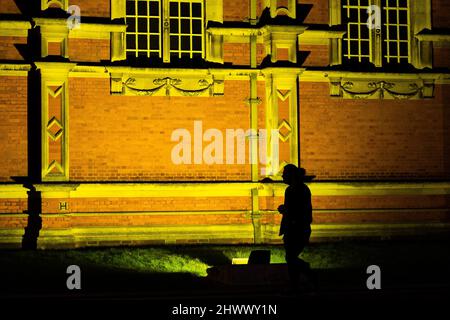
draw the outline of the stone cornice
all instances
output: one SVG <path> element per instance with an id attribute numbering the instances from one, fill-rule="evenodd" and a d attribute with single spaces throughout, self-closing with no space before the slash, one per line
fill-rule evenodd
<path id="1" fill-rule="evenodd" d="M 202 182 L 194 183 L 190 182 L 166 183 L 64 183 L 34 184 L 36 191 L 48 193 L 45 197 L 58 197 L 60 192 L 70 192 L 71 198 L 102 197 L 160 197 L 164 196 L 179 197 L 216 196 L 226 197 L 231 196 L 251 196 L 251 189 L 258 189 L 259 196 L 283 196 L 286 185 L 282 183 L 236 182 L 222 182 L 212 183 Z M 311 182 L 307 183 L 314 196 L 340 196 L 369 195 L 373 196 L 394 195 L 450 195 L 450 182 L 356 182 Z M 14 197 L 25 198 L 27 189 L 22 184 L 0 184 L 0 198 L 9 198 Z"/>
<path id="2" fill-rule="evenodd" d="M 4 64 L 0 64 L 0 76 L 27 76 L 32 67 L 30 64 L 8 64 L 2 63 Z"/>
<path id="3" fill-rule="evenodd" d="M 210 75 L 208 74 L 238 77 L 246 77 L 251 74 L 263 75 L 268 74 L 292 74 L 294 73 L 301 74 L 300 81 L 309 82 L 329 82 L 331 78 L 372 79 L 385 79 L 408 80 L 415 79 L 434 80 L 436 84 L 450 84 L 450 73 L 429 72 L 403 73 L 371 72 L 346 71 L 338 70 L 310 70 L 307 68 L 291 67 L 269 67 L 261 69 L 243 68 L 238 69 L 234 68 L 207 68 L 203 69 L 185 68 L 148 68 L 125 66 L 91 66 L 73 63 L 49 62 L 36 62 L 36 66 L 41 69 L 64 69 L 70 71 L 70 77 L 109 77 L 109 74 L 117 73 L 148 74 L 168 74 L 201 75 Z M 27 72 L 31 69 L 31 65 L 27 64 L 0 64 L 0 73 L 17 72 Z"/>
<path id="4" fill-rule="evenodd" d="M 308 29 L 303 33 L 298 36 L 300 44 L 320 44 L 327 45 L 329 44 L 329 40 L 334 39 L 342 39 L 346 31 L 330 30 L 318 30 Z"/>
<path id="5" fill-rule="evenodd" d="M 365 80 L 372 79 L 387 80 L 385 79 L 406 80 L 419 79 L 428 80 L 435 80 L 435 84 L 450 84 L 450 73 L 419 73 L 421 72 L 413 73 L 398 73 L 376 72 L 341 71 L 331 70 L 323 70 L 319 71 L 306 69 L 302 74 L 299 81 L 310 82 L 329 82 L 331 78 L 348 78 Z"/>
<path id="6" fill-rule="evenodd" d="M 47 30 L 52 31 L 64 33 L 68 33 L 68 38 L 76 38 L 99 39 L 110 39 L 110 33 L 119 32 L 125 32 L 127 25 L 123 24 L 97 23 L 93 23 L 85 22 L 81 21 L 79 27 L 71 30 L 67 28 L 67 19 L 61 18 L 33 18 L 34 23 L 38 26 Z"/>
<path id="7" fill-rule="evenodd" d="M 440 42 L 449 42 L 450 40 L 450 34 L 444 33 L 420 33 L 415 35 L 415 38 L 421 41 Z"/>
<path id="8" fill-rule="evenodd" d="M 1 20 L 0 23 L 0 36 L 17 36 L 26 37 L 28 34 L 28 30 L 32 28 L 32 24 L 28 21 L 10 20 Z"/>
<path id="9" fill-rule="evenodd" d="M 282 33 L 288 36 L 302 34 L 309 27 L 305 26 L 289 26 L 271 25 L 267 25 L 262 27 L 251 27 L 247 28 L 241 27 L 210 27 L 206 29 L 206 32 L 214 35 L 237 36 L 242 36 L 246 37 L 251 36 L 264 36 L 268 34 L 275 33 Z"/>

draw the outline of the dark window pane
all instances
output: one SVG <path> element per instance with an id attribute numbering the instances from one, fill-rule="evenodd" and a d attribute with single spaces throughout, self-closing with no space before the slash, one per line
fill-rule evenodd
<path id="1" fill-rule="evenodd" d="M 201 4 L 199 3 L 193 3 L 192 6 L 192 17 L 201 17 L 202 15 L 201 8 Z"/>
<path id="2" fill-rule="evenodd" d="M 126 19 L 126 23 L 128 26 L 127 31 L 130 32 L 135 32 L 136 30 L 135 23 L 135 19 L 133 18 L 128 18 Z"/>
<path id="3" fill-rule="evenodd" d="M 192 39 L 192 50 L 199 51 L 202 49 L 201 41 L 201 37 L 199 36 L 194 36 Z"/>
<path id="4" fill-rule="evenodd" d="M 153 33 L 158 33 L 159 31 L 159 20 L 155 18 L 151 19 L 150 20 L 150 32 Z"/>
<path id="5" fill-rule="evenodd" d="M 175 52 L 172 52 L 170 55 L 172 62 L 175 58 L 176 60 L 179 56 L 179 53 Z"/>
<path id="6" fill-rule="evenodd" d="M 178 36 L 171 36 L 170 39 L 170 49 L 173 50 L 179 50 L 179 40 Z"/>
<path id="7" fill-rule="evenodd" d="M 181 16 L 184 17 L 189 17 L 190 15 L 190 3 L 188 3 L 182 2 L 181 5 Z"/>
<path id="8" fill-rule="evenodd" d="M 397 23 L 397 11 L 395 10 L 389 10 L 389 24 L 392 24 Z"/>
<path id="9" fill-rule="evenodd" d="M 349 38 L 353 39 L 357 39 L 359 38 L 358 35 L 358 25 L 351 25 L 350 28 L 350 33 Z"/>
<path id="10" fill-rule="evenodd" d="M 360 30 L 361 34 L 361 39 L 369 39 L 369 29 L 368 27 L 363 25 Z"/>
<path id="11" fill-rule="evenodd" d="M 408 22 L 407 15 L 407 11 L 405 10 L 401 10 L 399 13 L 399 22 L 402 24 L 407 24 Z"/>
<path id="12" fill-rule="evenodd" d="M 358 41 L 350 41 L 350 54 L 358 54 L 359 52 L 359 48 Z"/>
<path id="13" fill-rule="evenodd" d="M 363 42 L 361 45 L 361 52 L 362 50 L 361 54 L 364 55 L 369 55 L 369 42 Z"/>
<path id="14" fill-rule="evenodd" d="M 126 6 L 126 14 L 129 15 L 135 15 L 135 1 L 127 1 Z"/>
<path id="15" fill-rule="evenodd" d="M 173 33 L 179 33 L 179 20 L 177 19 L 170 19 L 170 32 Z"/>
<path id="16" fill-rule="evenodd" d="M 138 15 L 148 16 L 147 15 L 147 2 L 145 1 L 139 1 L 138 4 Z"/>
<path id="17" fill-rule="evenodd" d="M 342 41 L 342 50 L 344 54 L 347 54 L 348 52 L 347 41 Z"/>
<path id="18" fill-rule="evenodd" d="M 181 53 L 181 58 L 190 58 L 190 54 L 188 53 Z"/>
<path id="19" fill-rule="evenodd" d="M 365 8 L 360 10 L 360 17 L 359 22 L 364 23 L 366 23 L 368 21 L 369 17 L 369 13 L 367 12 L 367 8 Z M 358 21 L 358 18 L 354 19 Z M 373 15 L 373 10 L 372 13 Z"/>
<path id="20" fill-rule="evenodd" d="M 396 7 L 397 3 L 397 0 L 387 0 L 389 6 L 392 7 Z"/>
<path id="21" fill-rule="evenodd" d="M 146 50 L 147 48 L 147 36 L 145 35 L 138 35 L 138 49 L 142 49 Z"/>
<path id="22" fill-rule="evenodd" d="M 345 24 L 348 22 L 347 14 L 347 10 L 344 8 L 342 8 L 341 16 L 342 18 L 342 23 Z"/>
<path id="23" fill-rule="evenodd" d="M 193 20 L 192 23 L 192 33 L 197 34 L 201 34 L 202 32 L 202 21 L 200 20 Z"/>
<path id="24" fill-rule="evenodd" d="M 150 38 L 150 49 L 153 50 L 158 50 L 159 48 L 159 36 L 153 35 L 151 35 Z"/>
<path id="25" fill-rule="evenodd" d="M 181 22 L 181 33 L 190 34 L 190 20 L 186 19 L 182 19 Z"/>
<path id="26" fill-rule="evenodd" d="M 400 27 L 400 39 L 404 40 L 408 40 L 408 31 L 407 27 Z"/>
<path id="27" fill-rule="evenodd" d="M 147 19 L 145 18 L 138 18 L 138 31 L 141 32 L 147 32 Z"/>
<path id="28" fill-rule="evenodd" d="M 399 6 L 401 7 L 405 7 L 406 9 L 407 5 L 407 0 L 399 0 Z"/>
<path id="29" fill-rule="evenodd" d="M 177 17 L 178 15 L 178 3 L 174 2 L 171 2 L 170 5 L 170 16 Z"/>
<path id="30" fill-rule="evenodd" d="M 358 10 L 356 9 L 350 9 L 349 20 L 349 21 L 354 22 L 358 22 Z"/>
<path id="31" fill-rule="evenodd" d="M 159 16 L 159 3 L 157 1 L 153 1 L 151 2 L 150 3 L 150 15 L 155 16 Z"/>
<path id="32" fill-rule="evenodd" d="M 390 42 L 389 45 L 389 51 L 390 49 L 389 55 L 392 56 L 396 56 L 398 54 L 397 49 L 397 43 L 395 42 Z"/>
<path id="33" fill-rule="evenodd" d="M 141 51 L 142 52 L 138 52 L 138 57 L 144 57 L 144 58 L 148 57 L 148 56 L 147 52 Z"/>
<path id="34" fill-rule="evenodd" d="M 159 53 L 157 52 L 150 52 L 150 57 L 153 58 L 158 58 L 159 57 Z"/>
<path id="35" fill-rule="evenodd" d="M 201 58 L 202 57 L 201 53 L 194 53 L 193 56 L 193 58 Z"/>
<path id="36" fill-rule="evenodd" d="M 386 41 L 382 41 L 382 56 L 384 57 L 385 54 L 387 54 L 387 43 Z"/>
<path id="37" fill-rule="evenodd" d="M 360 5 L 363 6 L 368 6 L 369 5 L 369 1 L 367 0 L 360 0 Z"/>
<path id="38" fill-rule="evenodd" d="M 409 55 L 408 52 L 408 44 L 406 43 L 400 43 L 400 55 L 404 56 L 408 56 Z"/>
<path id="39" fill-rule="evenodd" d="M 397 27 L 395 26 L 390 26 L 389 29 L 389 38 L 392 39 L 397 39 L 398 37 L 397 31 Z"/>
<path id="40" fill-rule="evenodd" d="M 190 37 L 188 36 L 182 36 L 181 39 L 181 50 L 189 50 L 190 48 Z"/>
<path id="41" fill-rule="evenodd" d="M 126 37 L 126 41 L 127 49 L 135 49 L 135 35 L 129 35 L 129 33 Z"/>

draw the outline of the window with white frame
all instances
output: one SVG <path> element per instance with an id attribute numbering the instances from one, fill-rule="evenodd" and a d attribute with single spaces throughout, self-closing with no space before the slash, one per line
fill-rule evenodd
<path id="1" fill-rule="evenodd" d="M 179 58 L 202 58 L 204 49 L 204 5 L 203 0 L 126 0 L 126 23 L 128 26 L 126 34 L 126 51 L 128 57 L 143 57 L 150 58 L 155 57 L 162 58 L 164 62 L 170 62 L 170 59 Z"/>
<path id="2" fill-rule="evenodd" d="M 371 62 L 378 66 L 388 63 L 408 63 L 410 60 L 410 31 L 409 0 L 342 0 L 342 23 L 347 27 L 347 32 L 343 39 L 343 63 L 356 62 Z M 371 15 L 376 14 L 370 7 L 374 5 L 379 8 L 380 28 L 369 28 L 369 20 L 376 19 Z"/>
<path id="3" fill-rule="evenodd" d="M 389 63 L 394 62 L 399 63 L 404 62 L 408 62 L 409 54 L 409 20 L 408 0 L 384 0 L 384 5 L 382 8 L 382 16 L 383 26 L 382 30 L 383 40 L 382 48 L 383 54 L 383 62 Z"/>

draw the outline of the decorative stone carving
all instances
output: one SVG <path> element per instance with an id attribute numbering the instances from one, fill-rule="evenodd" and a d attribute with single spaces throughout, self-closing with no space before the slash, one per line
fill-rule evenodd
<path id="1" fill-rule="evenodd" d="M 169 77 L 159 78 L 138 77 L 130 76 L 120 82 L 117 78 L 112 78 L 112 93 L 128 95 L 149 96 L 183 96 L 190 97 L 223 95 L 223 80 L 217 80 L 202 78 L 203 79 L 187 78 L 182 79 Z"/>
<path id="2" fill-rule="evenodd" d="M 41 75 L 41 129 L 41 177 L 42 181 L 69 181 L 69 137 L 68 133 L 69 123 L 69 115 L 68 74 L 75 64 L 69 63 L 36 62 L 36 66 Z"/>
<path id="3" fill-rule="evenodd" d="M 291 0 L 283 1 L 286 4 L 287 1 L 287 6 L 279 2 L 283 2 L 282 1 L 276 0 L 266 0 L 266 6 L 270 7 L 270 13 L 272 18 L 274 18 L 279 15 L 286 15 L 293 19 L 297 18 L 296 17 L 296 7 L 297 1 L 295 0 Z"/>
<path id="4" fill-rule="evenodd" d="M 68 6 L 68 0 L 41 0 L 41 10 L 43 11 L 47 9 L 52 6 L 58 7 L 64 10 L 67 10 Z"/>
<path id="5" fill-rule="evenodd" d="M 330 95 L 350 99 L 402 99 L 400 100 L 429 98 L 433 97 L 434 83 L 429 81 L 417 80 L 406 81 L 404 80 L 392 80 L 388 81 L 382 80 L 378 81 L 356 80 L 342 80 L 330 79 Z"/>

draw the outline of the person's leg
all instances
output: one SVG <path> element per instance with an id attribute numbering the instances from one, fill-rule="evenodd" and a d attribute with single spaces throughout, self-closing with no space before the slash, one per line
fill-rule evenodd
<path id="1" fill-rule="evenodd" d="M 297 258 L 298 256 L 298 262 L 300 270 L 303 271 L 307 272 L 310 270 L 310 266 L 308 262 L 305 261 L 299 257 L 302 252 L 303 252 L 304 248 L 308 245 L 311 232 L 309 232 L 305 231 L 300 233 L 300 236 L 298 240 L 298 253 Z"/>
<path id="2" fill-rule="evenodd" d="M 300 258 L 299 257 L 300 262 L 300 266 L 299 268 L 301 273 L 303 273 L 306 277 L 311 288 L 309 288 L 314 290 L 317 288 L 318 284 L 318 280 L 317 275 L 311 267 L 309 263 Z M 306 247 L 309 243 L 310 236 L 311 234 L 311 230 L 305 230 L 302 234 L 302 248 L 300 254 L 303 250 L 305 246 Z"/>
<path id="3" fill-rule="evenodd" d="M 296 290 L 299 288 L 301 274 L 303 273 L 306 277 L 311 283 L 313 287 L 317 287 L 317 280 L 315 275 L 311 269 L 310 264 L 299 257 L 299 256 L 303 251 L 305 247 L 309 242 L 311 232 L 306 231 L 293 235 L 295 236 L 284 237 L 284 242 L 286 254 L 286 260 L 288 267 L 289 276 L 291 283 L 291 289 Z"/>
<path id="4" fill-rule="evenodd" d="M 301 252 L 303 250 L 303 246 L 299 240 L 292 237 L 286 237 L 285 235 L 284 242 L 285 250 L 286 254 L 285 258 L 287 263 L 289 277 L 290 281 L 291 289 L 297 290 L 299 286 L 301 264 L 301 260 L 298 256 Z"/>

